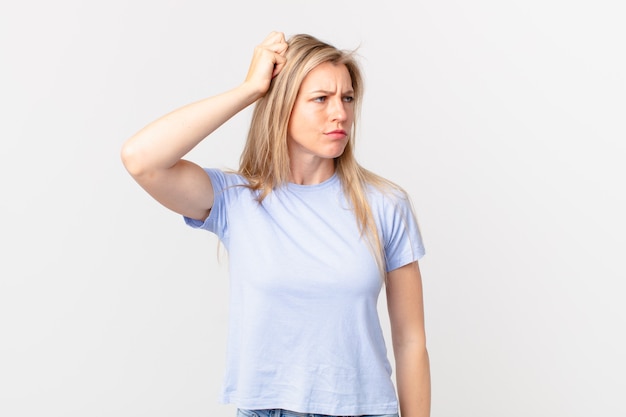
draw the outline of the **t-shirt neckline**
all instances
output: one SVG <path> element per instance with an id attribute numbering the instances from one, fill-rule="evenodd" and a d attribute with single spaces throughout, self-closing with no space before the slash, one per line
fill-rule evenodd
<path id="1" fill-rule="evenodd" d="M 334 172 L 332 176 L 325 180 L 320 183 L 303 185 L 304 184 L 288 183 L 286 185 L 287 189 L 292 191 L 305 192 L 315 191 L 323 189 L 334 185 L 340 181 L 336 172 Z"/>

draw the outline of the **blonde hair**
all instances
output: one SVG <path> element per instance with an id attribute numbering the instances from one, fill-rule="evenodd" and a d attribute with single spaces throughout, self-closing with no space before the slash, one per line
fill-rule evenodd
<path id="1" fill-rule="evenodd" d="M 360 166 L 356 161 L 354 151 L 356 130 L 363 94 L 363 78 L 354 51 L 342 51 L 312 36 L 305 34 L 298 34 L 289 38 L 285 66 L 272 81 L 269 90 L 255 105 L 246 144 L 240 159 L 239 173 L 249 181 L 248 187 L 259 192 L 258 198 L 260 202 L 274 189 L 288 182 L 290 175 L 289 154 L 287 144 L 287 130 L 290 117 L 301 84 L 306 76 L 320 64 L 328 62 L 338 65 L 345 65 L 350 75 L 354 92 L 354 121 L 347 145 L 342 155 L 335 159 L 335 169 L 345 194 L 354 212 L 361 236 L 365 236 L 372 250 L 381 275 L 385 276 L 385 263 L 383 247 L 367 197 L 368 187 L 373 186 L 382 190 L 390 188 L 402 191 L 394 184 Z"/>

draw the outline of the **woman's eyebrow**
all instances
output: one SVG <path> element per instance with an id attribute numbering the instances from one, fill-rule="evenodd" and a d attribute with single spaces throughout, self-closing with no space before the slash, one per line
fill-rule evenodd
<path id="1" fill-rule="evenodd" d="M 335 91 L 323 90 L 313 90 L 315 91 L 310 91 L 309 94 L 318 94 L 331 95 L 335 93 Z M 354 94 L 354 92 L 351 88 L 350 90 L 343 91 L 342 94 Z"/>

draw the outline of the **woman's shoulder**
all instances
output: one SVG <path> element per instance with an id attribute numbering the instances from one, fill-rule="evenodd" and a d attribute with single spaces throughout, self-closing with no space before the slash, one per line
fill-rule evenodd
<path id="1" fill-rule="evenodd" d="M 409 201 L 408 193 L 399 185 L 385 178 L 377 176 L 366 182 L 365 189 L 371 204 L 375 204 L 390 205 L 394 206 L 398 204 L 404 204 Z"/>
<path id="2" fill-rule="evenodd" d="M 212 182 L 215 189 L 222 190 L 230 187 L 237 186 L 247 186 L 249 183 L 245 177 L 239 173 L 233 170 L 214 168 L 204 168 L 205 171 L 210 178 Z"/>

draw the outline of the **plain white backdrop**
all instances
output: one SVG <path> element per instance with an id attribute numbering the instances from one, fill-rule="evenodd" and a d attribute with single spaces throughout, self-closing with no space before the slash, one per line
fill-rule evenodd
<path id="1" fill-rule="evenodd" d="M 38 0 L 2 3 L 0 15 L 1 254 L 0 271 L 0 415 L 4 417 L 145 416 L 234 416 L 234 407 L 217 403 L 225 349 L 228 279 L 225 257 L 220 263 L 214 236 L 185 227 L 181 218 L 155 203 L 129 178 L 118 157 L 122 142 L 148 122 L 181 105 L 234 87 L 244 78 L 254 46 L 273 30 L 310 33 L 345 49 L 359 48 L 366 77 L 366 94 L 357 153 L 362 164 L 405 187 L 414 201 L 428 253 L 421 263 L 424 280 L 428 342 L 432 365 L 433 417 L 624 416 L 626 310 L 624 302 L 626 111 L 625 8 L 622 1 L 497 0 L 417 2 L 390 0 L 382 2 L 277 0 L 238 2 L 172 0 L 87 2 Z M 203 166 L 236 168 L 251 113 L 244 110 L 188 155 Z M 389 326 L 381 297 L 381 316 L 386 332 Z"/>

